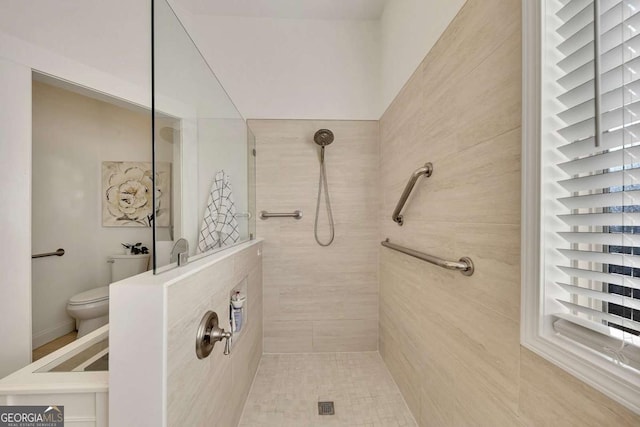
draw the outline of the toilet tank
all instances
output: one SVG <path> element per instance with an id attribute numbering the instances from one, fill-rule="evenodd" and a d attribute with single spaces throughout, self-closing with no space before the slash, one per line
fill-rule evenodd
<path id="1" fill-rule="evenodd" d="M 119 281 L 124 279 L 144 272 L 148 270 L 149 266 L 150 254 L 146 254 L 144 255 L 112 255 L 109 257 L 109 261 L 111 268 L 111 283 Z"/>

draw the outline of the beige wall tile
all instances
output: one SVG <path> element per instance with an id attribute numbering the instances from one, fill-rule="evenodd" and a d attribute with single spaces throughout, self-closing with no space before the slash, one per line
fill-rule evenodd
<path id="1" fill-rule="evenodd" d="M 454 161 L 450 164 L 443 161 L 444 169 L 452 172 L 454 186 L 451 203 L 446 209 L 448 221 L 481 223 L 520 224 L 520 155 L 521 131 L 519 128 L 458 152 Z"/>
<path id="2" fill-rule="evenodd" d="M 264 353 L 309 353 L 313 351 L 313 330 L 311 321 L 274 321 L 265 319 L 264 328 Z"/>
<path id="3" fill-rule="evenodd" d="M 416 187 L 415 192 L 404 211 L 406 225 L 433 223 L 437 222 L 518 224 L 520 220 L 520 129 L 516 129 L 457 152 L 438 161 L 433 161 L 433 175 L 428 178 L 422 178 Z M 399 186 L 392 183 L 389 187 L 389 197 L 385 198 L 384 212 L 392 212 L 411 173 L 421 165 L 414 161 L 404 167 L 404 177 Z M 393 180 L 383 175 L 384 182 Z"/>
<path id="4" fill-rule="evenodd" d="M 377 349 L 378 341 L 378 329 L 376 321 L 372 322 L 370 319 L 360 320 L 349 319 L 347 320 L 316 320 L 312 322 L 313 334 L 313 352 L 343 352 L 374 351 Z"/>
<path id="5" fill-rule="evenodd" d="M 246 329 L 242 338 L 247 344 L 240 342 L 233 349 L 233 362 L 231 367 L 232 385 L 232 391 L 231 400 L 227 399 L 227 403 L 233 408 L 232 415 L 233 413 L 231 426 L 236 426 L 240 419 L 246 398 L 248 395 L 263 352 L 262 344 L 263 340 L 262 333 L 261 317 L 258 319 L 250 319 Z"/>
<path id="6" fill-rule="evenodd" d="M 453 284 L 452 291 L 459 295 L 464 296 L 516 322 L 520 320 L 520 225 L 468 224 L 459 224 L 456 230 L 456 243 L 460 250 L 458 255 L 470 257 L 474 263 L 476 271 L 470 278 L 457 276 Z"/>
<path id="7" fill-rule="evenodd" d="M 517 0 L 468 0 L 436 44 L 431 50 L 422 65 L 425 94 L 431 93 L 436 94 L 447 91 L 458 84 L 508 38 L 513 37 L 521 31 L 521 2 Z"/>
<path id="8" fill-rule="evenodd" d="M 492 390 L 496 401 L 511 411 L 517 411 L 518 389 L 518 373 L 519 331 L 517 323 L 485 307 L 477 307 L 474 301 L 451 292 L 451 283 L 457 280 L 471 279 L 457 273 L 445 271 L 415 259 L 398 259 L 403 256 L 383 249 L 381 260 L 380 317 L 381 353 L 388 363 L 387 334 L 391 335 L 403 357 L 418 354 L 420 372 L 428 372 L 427 366 L 442 372 L 441 376 L 455 378 L 454 374 L 463 366 L 473 370 L 475 381 L 465 377 L 466 382 L 480 382 L 485 390 Z M 438 402 L 439 396 L 423 395 L 425 402 Z M 420 381 L 415 374 L 410 374 L 411 381 Z M 397 371 L 390 367 L 392 374 Z M 455 394 L 446 397 L 453 399 Z M 446 418 L 448 414 L 440 414 Z"/>
<path id="9" fill-rule="evenodd" d="M 303 220 L 279 219 L 257 220 L 257 235 L 264 238 L 264 282 L 265 352 L 336 351 L 359 351 L 376 349 L 377 338 L 372 339 L 372 330 L 377 334 L 378 302 L 377 257 L 379 193 L 378 181 L 379 149 L 378 122 L 356 121 L 252 120 L 248 123 L 256 137 L 257 153 L 257 210 L 278 211 L 303 210 Z M 314 220 L 318 187 L 319 159 L 318 147 L 313 141 L 313 135 L 319 128 L 329 128 L 335 133 L 335 141 L 326 150 L 326 165 L 335 225 L 335 242 L 329 247 L 319 247 L 314 238 Z M 328 236 L 328 225 L 325 207 L 321 206 L 319 228 L 323 237 Z M 341 326 L 328 332 L 320 332 L 322 322 Z"/>
<path id="10" fill-rule="evenodd" d="M 527 349 L 521 348 L 521 389 L 520 404 L 521 412 L 528 425 L 542 426 L 547 425 L 562 425 L 599 426 L 607 425 L 626 426 L 635 426 L 640 425 L 640 417 L 632 413 L 623 407 L 559 368 L 551 364 Z"/>
<path id="11" fill-rule="evenodd" d="M 455 391 L 454 378 L 449 371 L 444 369 L 438 363 L 432 363 L 431 359 L 427 358 L 423 358 L 425 362 L 422 368 L 420 386 L 420 416 L 418 420 L 420 426 L 437 427 L 443 427 L 454 426 L 454 416 L 456 409 Z M 437 394 L 434 390 L 438 390 Z"/>
<path id="12" fill-rule="evenodd" d="M 419 129 L 420 125 L 419 121 L 424 112 L 423 93 L 422 89 L 423 85 L 423 80 L 417 72 L 410 79 L 400 92 L 395 100 L 390 106 L 385 114 L 381 119 L 380 136 L 386 141 L 392 141 L 398 138 L 417 133 Z M 388 146 L 381 146 L 382 152 L 391 148 Z"/>
<path id="13" fill-rule="evenodd" d="M 455 91 L 455 107 L 458 112 L 457 119 L 464 126 L 458 126 L 456 134 L 456 142 L 458 150 L 462 150 L 480 142 L 520 127 L 521 119 L 521 82 L 522 69 L 520 65 L 522 56 L 520 31 L 516 30 L 481 63 L 459 82 L 459 86 Z"/>
<path id="14" fill-rule="evenodd" d="M 259 245 L 250 247 L 170 286 L 167 292 L 167 405 L 168 426 L 188 425 L 199 426 L 211 425 L 211 420 L 216 420 L 216 426 L 229 427 L 237 425 L 262 353 L 263 326 L 262 321 L 262 260 L 258 255 Z M 229 299 L 232 289 L 245 278 L 247 283 L 248 310 L 246 323 L 241 334 L 237 336 L 229 356 L 223 355 L 224 343 L 217 343 L 209 357 L 199 360 L 195 353 L 195 340 L 197 328 L 204 313 L 210 309 L 218 313 L 221 328 L 229 331 Z"/>
<path id="15" fill-rule="evenodd" d="M 510 406 L 518 405 L 514 402 L 509 406 L 504 405 L 505 400 L 496 389 L 489 386 L 483 381 L 483 377 L 477 375 L 475 371 L 461 364 L 455 374 L 456 406 L 453 416 L 455 426 L 466 426 L 470 425 L 491 427 L 498 426 L 507 426 L 512 427 L 523 425 L 517 413 L 512 410 Z"/>
<path id="16" fill-rule="evenodd" d="M 524 349 L 519 345 L 520 277 L 521 33 L 520 0 L 469 0 L 381 119 L 379 236 L 408 247 L 455 261 L 464 255 L 472 258 L 477 271 L 470 278 L 380 247 L 379 350 L 420 426 L 459 426 L 466 425 L 507 426 L 528 425 L 537 426 L 606 425 L 640 425 L 640 418 L 567 374 Z M 405 225 L 400 227 L 391 221 L 391 214 L 410 174 L 428 160 L 434 164 L 433 176 L 419 181 L 404 211 Z"/>
<path id="17" fill-rule="evenodd" d="M 418 421 L 421 409 L 421 381 L 423 364 L 422 364 L 417 350 L 409 343 L 400 343 L 392 331 L 387 329 L 390 325 L 389 321 L 380 324 L 380 342 L 379 344 L 380 352 L 388 368 L 402 393 L 409 408 Z"/>

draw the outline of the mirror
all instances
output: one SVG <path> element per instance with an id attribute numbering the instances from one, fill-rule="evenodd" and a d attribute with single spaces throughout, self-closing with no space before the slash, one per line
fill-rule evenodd
<path id="1" fill-rule="evenodd" d="M 188 244 L 188 257 L 204 255 L 247 241 L 255 235 L 255 217 L 253 207 L 254 169 L 253 156 L 254 140 L 247 128 L 245 121 L 204 59 L 166 0 L 153 0 L 153 134 L 155 190 L 154 195 L 154 272 L 158 273 L 177 265 L 178 253 L 186 251 L 175 244 L 183 238 Z"/>

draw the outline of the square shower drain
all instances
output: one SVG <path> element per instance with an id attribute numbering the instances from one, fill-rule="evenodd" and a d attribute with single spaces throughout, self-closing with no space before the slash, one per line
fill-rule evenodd
<path id="1" fill-rule="evenodd" d="M 318 409 L 319 415 L 334 415 L 335 413 L 334 406 L 334 402 L 332 401 L 328 401 L 326 402 L 318 402 Z"/>

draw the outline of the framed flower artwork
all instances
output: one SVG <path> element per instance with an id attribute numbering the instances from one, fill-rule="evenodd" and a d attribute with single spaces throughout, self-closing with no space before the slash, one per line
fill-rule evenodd
<path id="1" fill-rule="evenodd" d="M 168 227 L 170 223 L 171 164 L 167 162 L 158 162 L 156 166 L 156 207 L 153 209 L 153 191 L 152 166 L 151 162 L 137 162 L 103 161 L 102 166 L 102 224 L 106 227 L 151 227 L 156 220 L 159 227 Z"/>

